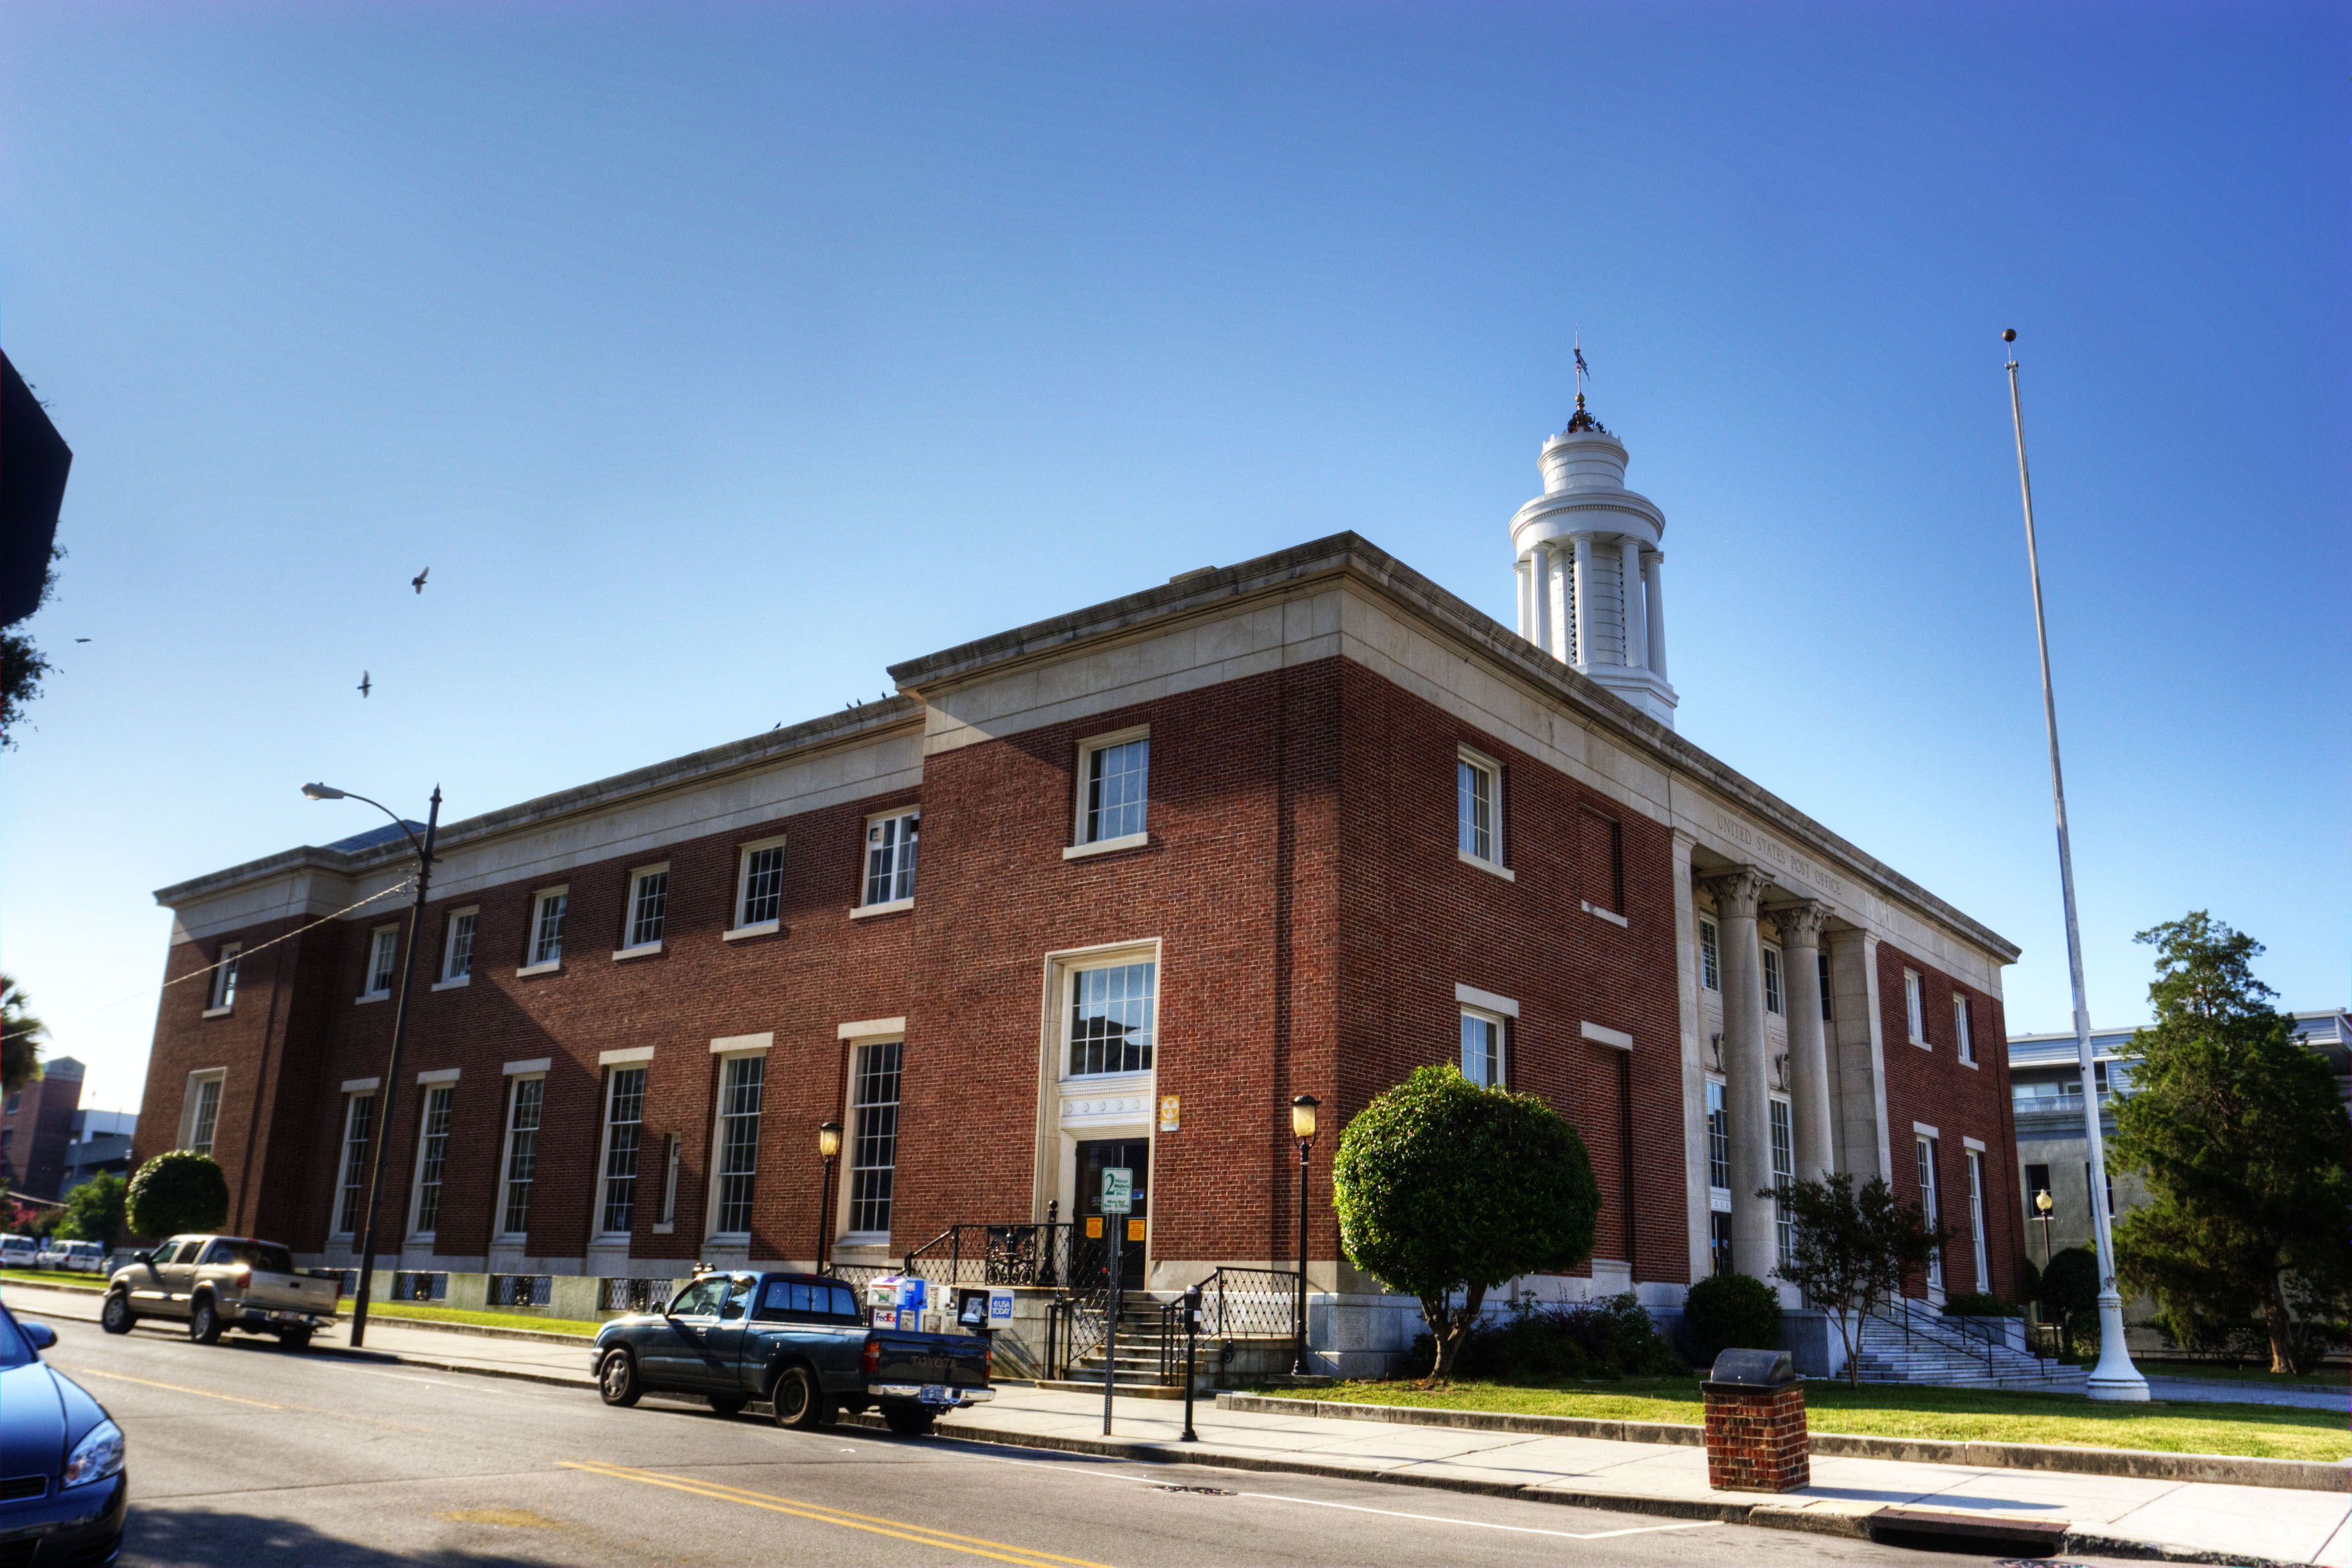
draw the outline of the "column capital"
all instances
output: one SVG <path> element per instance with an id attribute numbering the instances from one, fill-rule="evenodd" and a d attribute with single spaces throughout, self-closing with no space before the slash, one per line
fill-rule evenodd
<path id="1" fill-rule="evenodd" d="M 1756 919 L 1763 892 L 1771 883 L 1771 877 L 1763 868 L 1751 865 L 1704 879 L 1703 883 L 1715 896 L 1721 914 L 1728 918 Z"/>
<path id="2" fill-rule="evenodd" d="M 1775 909 L 1769 911 L 1780 927 L 1784 943 L 1795 946 L 1818 946 L 1824 925 L 1832 913 L 1826 906 L 1815 900 L 1804 900 L 1793 905 Z"/>

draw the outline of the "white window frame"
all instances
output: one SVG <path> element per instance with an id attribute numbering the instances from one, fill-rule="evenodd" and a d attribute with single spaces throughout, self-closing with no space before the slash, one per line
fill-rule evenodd
<path id="1" fill-rule="evenodd" d="M 1775 1091 L 1768 1093 L 1768 1126 L 1770 1163 L 1774 1187 L 1779 1188 L 1792 1184 L 1795 1179 L 1793 1122 L 1793 1105 L 1790 1095 Z M 1793 1247 L 1793 1218 L 1787 1206 L 1777 1195 L 1773 1200 L 1776 1226 L 1776 1266 L 1790 1262 Z"/>
<path id="2" fill-rule="evenodd" d="M 1917 972 L 1907 969 L 1903 971 L 1907 1026 L 1910 1043 L 1924 1048 L 1932 1048 L 1926 1036 L 1923 978 Z"/>
<path id="3" fill-rule="evenodd" d="M 615 960 L 651 955 L 662 951 L 667 927 L 669 862 L 632 868 L 624 909 L 621 944 L 613 954 Z M 662 910 L 654 917 L 654 931 L 649 937 L 640 933 L 645 921 L 643 905 L 649 896 L 647 885 L 658 877 L 661 885 L 649 895 L 661 900 Z"/>
<path id="4" fill-rule="evenodd" d="M 430 1243 L 436 1236 L 441 1201 L 446 1197 L 446 1148 L 454 1129 L 454 1097 L 457 1073 L 456 1068 L 445 1072 L 419 1075 L 420 1100 L 415 1159 L 412 1178 L 407 1235 L 412 1241 Z M 436 1098 L 446 1096 L 449 1124 L 439 1136 L 442 1146 L 441 1177 L 433 1184 L 437 1188 L 434 1227 L 422 1228 L 426 1168 L 434 1135 L 430 1133 Z"/>
<path id="5" fill-rule="evenodd" d="M 1970 1000 L 1963 994 L 1955 992 L 1952 997 L 1957 1040 L 1957 1058 L 1963 1065 L 1974 1068 L 1979 1065 L 1973 1043 L 1971 1010 Z"/>
<path id="6" fill-rule="evenodd" d="M 540 1160 L 540 1136 L 546 1129 L 545 1069 L 508 1075 L 505 1079 L 499 1178 L 494 1192 L 495 1209 L 491 1226 L 493 1240 L 502 1244 L 525 1242 L 529 1235 Z M 533 1190 L 524 1194 L 524 1225 L 520 1230 L 509 1230 L 506 1222 L 512 1205 L 517 1135 L 525 1131 L 531 1134 L 530 1175 L 523 1180 Z M 521 1086 L 528 1083 L 539 1083 L 531 1127 L 525 1129 L 516 1125 L 525 1100 Z"/>
<path id="7" fill-rule="evenodd" d="M 1931 1231 L 1940 1222 L 1940 1200 L 1937 1163 L 1937 1138 L 1926 1133 L 1915 1133 L 1921 1208 L 1927 1226 Z M 1941 1246 L 1937 1246 L 1928 1254 L 1927 1282 L 1930 1292 L 1939 1292 L 1946 1289 Z"/>
<path id="8" fill-rule="evenodd" d="M 919 875 L 919 805 L 870 815 L 865 818 L 858 865 L 858 901 L 852 910 L 853 918 L 884 914 L 913 908 L 916 884 Z M 872 898 L 875 858 L 885 853 L 890 856 L 890 870 L 885 874 L 888 889 L 904 882 L 907 891 L 878 900 Z M 887 828 L 895 832 L 894 841 L 887 847 L 876 846 L 876 836 Z"/>
<path id="9" fill-rule="evenodd" d="M 226 1100 L 226 1067 L 193 1070 L 188 1076 L 180 1131 L 176 1146 L 210 1155 L 217 1143 L 219 1116 Z M 203 1126 L 204 1089 L 214 1085 L 211 1127 Z"/>
<path id="10" fill-rule="evenodd" d="M 877 1036 L 856 1038 L 849 1042 L 850 1054 L 844 1122 L 845 1132 L 841 1188 L 843 1209 L 836 1222 L 843 1226 L 842 1244 L 852 1246 L 887 1246 L 892 1233 L 889 1226 L 858 1227 L 853 1224 L 858 1216 L 856 1188 L 861 1172 L 887 1171 L 890 1174 L 891 1195 L 880 1201 L 887 1214 L 894 1215 L 896 1156 L 902 1130 L 905 1058 L 904 1037 Z M 881 1108 L 883 1101 L 859 1101 L 865 1052 L 886 1047 L 896 1050 L 895 1098 L 887 1103 L 891 1112 L 890 1159 L 887 1163 L 857 1164 L 868 1143 L 863 1113 Z"/>
<path id="11" fill-rule="evenodd" d="M 616 1061 L 607 1065 L 593 1194 L 595 1208 L 589 1231 L 599 1241 L 627 1241 L 635 1233 L 644 1207 L 642 1197 L 646 1186 L 644 1104 L 650 1087 L 650 1053 L 639 1059 Z M 636 1130 L 633 1172 L 625 1178 L 616 1176 L 612 1170 L 615 1125 L 633 1125 Z M 632 1184 L 630 1226 L 616 1230 L 606 1227 L 614 1184 L 624 1178 Z M 640 1074 L 634 1122 L 616 1124 L 614 1114 L 624 1074 Z"/>
<path id="12" fill-rule="evenodd" d="M 361 1004 L 380 1002 L 390 998 L 396 979 L 399 961 L 398 943 L 399 925 L 394 923 L 376 926 L 371 931 L 361 992 L 354 1000 Z M 383 984 L 377 984 L 380 973 Z"/>
<path id="13" fill-rule="evenodd" d="M 1720 928 L 1717 920 L 1710 915 L 1702 914 L 1697 917 L 1698 969 L 1700 984 L 1703 990 L 1720 992 Z"/>
<path id="14" fill-rule="evenodd" d="M 375 1134 L 376 1089 L 348 1091 L 344 1095 L 344 1112 L 338 1144 L 337 1181 L 333 1192 L 334 1211 L 330 1240 L 351 1240 L 363 1222 L 369 1157 Z M 365 1135 L 354 1131 L 362 1102 L 368 1106 Z"/>
<path id="15" fill-rule="evenodd" d="M 1990 1294 L 1991 1290 L 1985 1226 L 1984 1151 L 1969 1146 L 1964 1150 L 1969 1184 L 1969 1196 L 1975 1285 L 1977 1292 Z"/>
<path id="16" fill-rule="evenodd" d="M 1498 761 L 1465 744 L 1456 747 L 1456 860 L 1516 881 L 1515 872 L 1507 867 L 1504 814 L 1504 765 Z M 1486 852 L 1482 855 L 1475 845 L 1475 826 L 1465 823 L 1465 816 L 1478 798 L 1473 781 L 1483 786 L 1487 816 Z M 1470 846 L 1464 843 L 1465 835 L 1474 837 Z"/>
<path id="17" fill-rule="evenodd" d="M 724 939 L 732 940 L 773 932 L 781 929 L 786 861 L 782 853 L 787 844 L 787 836 L 779 835 L 738 845 L 738 874 L 735 885 L 729 928 L 723 934 Z M 778 850 L 777 884 L 778 912 L 774 918 L 747 924 L 743 920 L 750 896 L 753 857 L 767 850 Z"/>
<path id="18" fill-rule="evenodd" d="M 765 1127 L 765 1068 L 769 1045 L 764 1043 L 754 1048 L 718 1050 L 718 1085 L 713 1106 L 705 1223 L 706 1238 L 712 1243 L 747 1245 L 751 1237 L 750 1220 L 758 1202 L 759 1147 Z M 751 1165 L 748 1172 L 731 1173 L 723 1170 L 724 1142 L 729 1118 L 729 1079 L 734 1062 L 759 1060 L 761 1073 L 760 1109 L 752 1113 Z M 751 1184 L 744 1228 L 727 1232 L 718 1228 L 720 1216 L 722 1184 L 730 1174 L 748 1175 Z"/>
<path id="19" fill-rule="evenodd" d="M 1728 1213 L 1730 1202 L 1731 1149 L 1727 1084 L 1721 1075 L 1706 1074 L 1703 1102 L 1703 1136 L 1706 1142 L 1706 1173 L 1711 1208 Z M 1725 1179 L 1720 1185 L 1714 1180 L 1718 1165 Z M 1723 1147 L 1721 1159 L 1717 1161 L 1715 1145 L 1719 1141 Z"/>
<path id="20" fill-rule="evenodd" d="M 1460 1063 L 1465 1077 L 1481 1088 L 1502 1088 L 1507 1085 L 1508 1022 L 1503 1014 L 1470 1005 L 1459 1005 L 1458 1047 Z M 1475 1077 L 1470 1070 L 1470 1028 L 1474 1024 L 1490 1030 L 1490 1059 L 1486 1065 L 1489 1070 L 1489 1077 Z"/>
<path id="21" fill-rule="evenodd" d="M 1786 967 L 1782 951 L 1777 943 L 1759 942 L 1760 972 L 1765 1009 L 1769 1015 L 1786 1017 Z"/>
<path id="22" fill-rule="evenodd" d="M 1142 827 L 1137 831 L 1111 837 L 1089 837 L 1088 806 L 1091 777 L 1097 756 L 1108 750 L 1139 741 L 1149 742 L 1151 738 L 1150 726 L 1146 724 L 1087 738 L 1078 743 L 1071 844 L 1063 851 L 1066 859 L 1146 846 L 1150 840 L 1150 818 L 1151 760 L 1147 745 Z"/>
<path id="23" fill-rule="evenodd" d="M 533 891 L 530 920 L 526 933 L 525 963 L 516 971 L 518 978 L 559 972 L 562 964 L 568 919 L 568 883 Z M 555 916 L 557 928 L 551 948 L 545 942 L 543 927 L 550 904 L 560 904 Z"/>
<path id="24" fill-rule="evenodd" d="M 201 1015 L 207 1018 L 226 1016 L 233 1013 L 239 963 L 243 948 L 242 942 L 230 942 L 222 943 L 215 957 L 206 1006 Z"/>
<path id="25" fill-rule="evenodd" d="M 1159 999 L 1160 995 L 1160 955 L 1157 942 L 1143 946 L 1131 946 L 1091 953 L 1062 962 L 1058 989 L 1059 1005 L 1055 1032 L 1057 1051 L 1055 1072 L 1060 1082 L 1082 1082 L 1149 1076 L 1156 1069 Z M 1081 974 L 1138 965 L 1150 966 L 1151 973 L 1148 1051 L 1150 1058 L 1140 1067 L 1126 1067 L 1092 1073 L 1073 1072 L 1070 1060 L 1076 1036 L 1076 993 Z"/>
<path id="26" fill-rule="evenodd" d="M 478 956 L 479 921 L 479 905 L 451 909 L 445 916 L 444 937 L 435 990 L 451 989 L 468 985 Z M 464 938 L 463 972 L 458 972 L 460 936 Z"/>

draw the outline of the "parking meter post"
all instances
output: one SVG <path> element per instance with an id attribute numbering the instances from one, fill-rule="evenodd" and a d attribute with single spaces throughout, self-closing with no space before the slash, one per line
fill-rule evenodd
<path id="1" fill-rule="evenodd" d="M 1193 1413 L 1195 1392 L 1195 1365 L 1201 1296 L 1198 1285 L 1187 1289 L 1183 1305 L 1186 1336 L 1184 1384 L 1184 1424 L 1181 1441 L 1193 1442 L 1198 1440 L 1194 1428 Z"/>

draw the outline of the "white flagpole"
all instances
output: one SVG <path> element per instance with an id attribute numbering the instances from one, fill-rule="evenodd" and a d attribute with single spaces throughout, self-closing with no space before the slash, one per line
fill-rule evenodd
<path id="1" fill-rule="evenodd" d="M 2105 1194 L 2103 1129 L 2095 1084 L 2055 710 L 2030 484 L 2022 433 L 2017 361 L 2011 356 L 2006 365 L 2011 392 L 2050 753 L 2059 862 L 2090 1178 L 2088 1198 L 2093 1217 L 2099 1279 L 2100 1357 L 2088 1380 L 2088 1397 L 2099 1401 L 2146 1402 L 2150 1398 L 2147 1384 L 2128 1357 Z M 2014 330 L 2004 330 L 2003 342 L 2014 344 Z"/>

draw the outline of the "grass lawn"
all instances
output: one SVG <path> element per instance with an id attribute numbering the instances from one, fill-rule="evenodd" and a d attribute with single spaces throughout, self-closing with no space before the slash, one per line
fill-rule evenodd
<path id="1" fill-rule="evenodd" d="M 2239 1404 L 2095 1405 L 2081 1396 L 1958 1389 L 1864 1386 L 1810 1381 L 1806 1385 L 1809 1425 L 1813 1431 L 1865 1436 L 2009 1442 L 2333 1461 L 2352 1458 L 2352 1438 L 2342 1413 Z M 1698 1380 L 1628 1379 L 1619 1383 L 1550 1386 L 1461 1383 L 1441 1391 L 1423 1391 L 1409 1382 L 1343 1384 L 1326 1390 L 1264 1390 L 1277 1396 L 1537 1415 L 1700 1425 L 1704 1418 Z"/>
<path id="2" fill-rule="evenodd" d="M 2347 1370 L 2343 1367 L 2326 1368 L 2316 1372 L 2294 1374 L 2274 1373 L 2264 1368 L 2242 1368 L 2208 1363 L 2179 1363 L 2143 1361 L 2136 1363 L 2144 1376 L 2191 1378 L 2299 1386 L 2341 1388 L 2347 1386 Z"/>
<path id="3" fill-rule="evenodd" d="M 530 1313 L 452 1308 L 399 1302 L 370 1302 L 370 1320 L 398 1320 L 539 1331 L 593 1338 L 603 1326 L 603 1321 L 583 1321 L 548 1317 Z M 348 1300 L 340 1317 L 348 1322 Z"/>
<path id="4" fill-rule="evenodd" d="M 9 1268 L 0 1271 L 0 1284 L 14 1282 L 28 1284 L 58 1285 L 102 1290 L 107 1278 L 104 1274 L 40 1269 Z"/>

